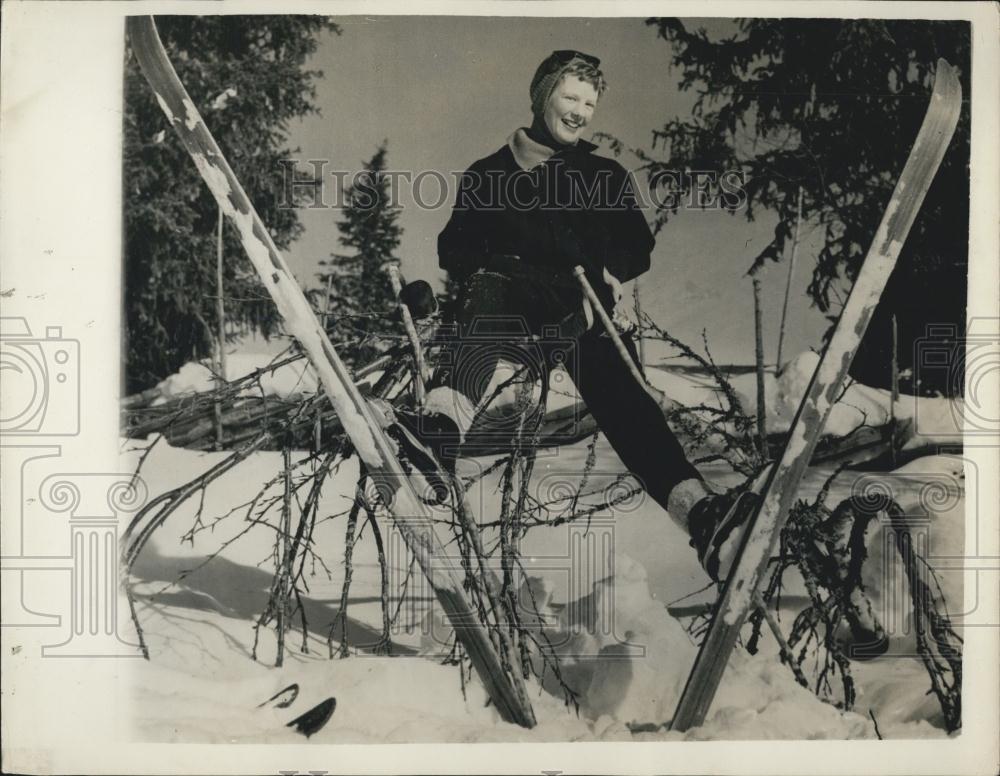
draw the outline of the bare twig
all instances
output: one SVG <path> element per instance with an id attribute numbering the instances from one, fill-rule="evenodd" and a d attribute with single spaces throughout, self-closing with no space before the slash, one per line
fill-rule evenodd
<path id="1" fill-rule="evenodd" d="M 375 654 L 392 654 L 391 629 L 391 622 L 389 612 L 388 569 L 382 535 L 372 510 L 366 508 L 367 521 L 371 526 L 376 547 L 380 573 L 380 592 L 382 619 L 382 633 L 374 648 Z"/>
<path id="2" fill-rule="evenodd" d="M 347 612 L 350 586 L 353 574 L 353 552 L 356 539 L 355 534 L 358 516 L 365 502 L 364 486 L 367 480 L 367 475 L 362 468 L 362 473 L 355 490 L 354 500 L 348 517 L 345 542 L 344 573 L 339 610 L 330 626 L 327 639 L 330 659 L 336 655 L 342 658 L 349 657 Z M 333 646 L 335 630 L 339 621 L 342 627 L 342 636 L 339 648 L 335 651 Z"/>
<path id="3" fill-rule="evenodd" d="M 939 611 L 934 596 L 925 579 L 927 572 L 934 576 L 933 570 L 914 550 L 911 530 L 899 505 L 893 502 L 886 508 L 892 524 L 897 549 L 904 563 L 914 615 L 914 628 L 918 652 L 930 678 L 932 691 L 939 701 L 947 730 L 952 733 L 962 727 L 962 640 L 955 631 L 946 612 Z"/>

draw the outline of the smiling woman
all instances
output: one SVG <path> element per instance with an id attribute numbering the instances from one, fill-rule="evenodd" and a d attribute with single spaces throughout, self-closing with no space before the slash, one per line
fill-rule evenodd
<path id="1" fill-rule="evenodd" d="M 593 116 L 597 102 L 597 93 L 593 86 L 576 76 L 566 76 L 554 91 L 543 114 L 544 124 L 555 140 L 566 145 L 575 143 Z"/>
<path id="2" fill-rule="evenodd" d="M 538 68 L 532 81 L 530 90 L 535 120 L 531 130 L 544 141 L 546 135 L 560 145 L 573 145 L 581 138 L 583 130 L 591 121 L 599 99 L 608 86 L 599 68 L 600 59 L 577 51 L 554 51 Z"/>
<path id="3" fill-rule="evenodd" d="M 654 239 L 637 203 L 630 176 L 617 161 L 594 154 L 595 145 L 580 139 L 606 86 L 595 56 L 556 50 L 540 64 L 531 82 L 532 126 L 516 130 L 502 149 L 475 163 L 465 175 L 452 216 L 437 241 L 440 264 L 457 282 L 457 336 L 447 346 L 420 414 L 422 437 L 451 472 L 460 448 L 469 455 L 485 441 L 471 428 L 502 360 L 514 363 L 516 380 L 547 385 L 550 369 L 565 367 L 584 402 L 623 463 L 651 497 L 686 530 L 704 537 L 698 549 L 712 575 L 718 571 L 720 548 L 714 544 L 716 523 L 729 522 L 724 539 L 747 514 L 747 509 L 729 511 L 734 499 L 714 494 L 690 462 L 659 407 L 631 371 L 642 366 L 630 332 L 605 331 L 595 324 L 594 311 L 621 316 L 622 284 L 648 271 Z M 582 294 L 577 278 L 585 278 L 593 289 L 591 301 Z M 702 525 L 694 526 L 687 518 L 699 504 Z M 527 336 L 535 339 L 532 347 L 523 347 Z"/>

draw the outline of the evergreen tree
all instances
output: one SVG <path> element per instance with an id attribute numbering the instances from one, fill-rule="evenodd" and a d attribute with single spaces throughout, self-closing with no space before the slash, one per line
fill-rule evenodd
<path id="1" fill-rule="evenodd" d="M 215 286 L 217 205 L 156 101 L 133 56 L 126 54 L 123 168 L 126 359 L 126 391 L 133 392 L 154 384 L 189 360 L 210 355 L 215 336 Z M 161 39 L 181 79 L 280 249 L 286 249 L 302 230 L 295 210 L 283 204 L 281 163 L 295 152 L 286 148 L 288 121 L 314 112 L 315 80 L 321 72 L 303 69 L 322 32 L 340 32 L 334 23 L 320 16 L 247 16 L 162 16 L 156 20 Z M 279 320 L 273 304 L 244 255 L 237 236 L 228 227 L 224 232 L 226 318 L 232 327 L 272 334 Z"/>
<path id="2" fill-rule="evenodd" d="M 386 175 L 387 141 L 383 141 L 372 158 L 363 164 L 363 168 L 344 192 L 343 218 L 337 223 L 342 246 L 351 252 L 331 254 L 331 259 L 320 262 L 323 268 L 318 274 L 322 287 L 329 290 L 327 299 L 320 304 L 327 312 L 327 328 L 348 364 L 363 364 L 377 356 L 384 346 L 383 336 L 396 337 L 396 327 L 394 315 L 395 299 L 386 269 L 388 262 L 399 262 L 395 255 L 403 229 L 398 225 L 399 209 L 391 199 L 390 182 Z"/>
<path id="3" fill-rule="evenodd" d="M 752 19 L 738 21 L 735 35 L 712 40 L 703 29 L 691 30 L 679 19 L 648 19 L 647 23 L 673 48 L 672 65 L 680 74 L 680 88 L 698 93 L 691 116 L 672 119 L 653 133 L 653 152 L 641 153 L 652 181 L 663 170 L 741 171 L 745 180 L 746 206 L 739 212 L 752 221 L 762 208 L 779 216 L 772 241 L 748 265 L 748 270 L 782 258 L 794 232 L 799 187 L 803 190 L 802 219 L 820 225 L 825 235 L 808 290 L 814 304 L 832 320 L 856 276 L 926 111 L 939 56 L 958 68 L 966 98 L 970 82 L 970 24 L 956 21 L 816 19 Z M 851 372 L 856 378 L 873 385 L 888 385 L 892 315 L 899 322 L 901 366 L 912 367 L 915 344 L 930 323 L 947 323 L 964 329 L 968 249 L 970 113 L 967 99 L 954 137 L 912 230 Z M 961 378 L 948 383 L 925 382 L 919 390 L 961 391 Z M 658 228 L 678 209 L 674 205 L 658 213 Z M 682 195 L 691 193 L 692 178 L 681 179 Z"/>

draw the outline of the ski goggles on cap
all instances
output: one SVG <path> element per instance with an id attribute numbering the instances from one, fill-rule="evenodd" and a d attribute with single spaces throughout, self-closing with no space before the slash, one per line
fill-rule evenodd
<path id="1" fill-rule="evenodd" d="M 580 59 L 596 68 L 600 66 L 600 60 L 598 57 L 580 52 L 575 50 L 557 50 L 552 53 L 556 57 L 560 64 L 567 64 L 576 59 Z"/>

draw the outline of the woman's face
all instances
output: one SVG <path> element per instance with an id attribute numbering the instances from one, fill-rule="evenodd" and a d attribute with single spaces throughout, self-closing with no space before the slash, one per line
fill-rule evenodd
<path id="1" fill-rule="evenodd" d="M 595 87 L 576 76 L 564 76 L 552 91 L 543 114 L 543 119 L 548 130 L 554 139 L 564 145 L 571 145 L 576 143 L 593 117 L 598 97 Z"/>

